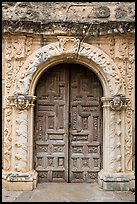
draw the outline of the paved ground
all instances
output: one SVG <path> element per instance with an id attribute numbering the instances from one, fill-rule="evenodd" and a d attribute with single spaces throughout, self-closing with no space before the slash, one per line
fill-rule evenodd
<path id="1" fill-rule="evenodd" d="M 135 202 L 135 193 L 130 191 L 128 192 L 105 191 L 99 188 L 97 183 L 91 183 L 63 183 L 45 183 L 43 184 L 38 184 L 37 188 L 32 191 L 7 191 L 3 189 L 2 192 L 2 202 Z"/>

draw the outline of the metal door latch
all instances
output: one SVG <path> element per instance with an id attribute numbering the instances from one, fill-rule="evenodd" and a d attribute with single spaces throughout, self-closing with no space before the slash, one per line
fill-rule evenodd
<path id="1" fill-rule="evenodd" d="M 68 125 L 70 128 L 71 124 L 71 113 L 69 111 L 69 120 Z"/>

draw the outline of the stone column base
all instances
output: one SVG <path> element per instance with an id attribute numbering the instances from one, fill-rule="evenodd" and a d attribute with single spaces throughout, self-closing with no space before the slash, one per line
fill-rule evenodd
<path id="1" fill-rule="evenodd" d="M 105 190 L 114 191 L 127 191 L 131 190 L 133 191 L 135 187 L 135 177 L 133 172 L 129 173 L 130 174 L 120 173 L 114 173 L 110 174 L 105 172 L 102 170 L 98 173 L 98 181 L 99 187 Z"/>
<path id="2" fill-rule="evenodd" d="M 36 188 L 37 184 L 37 173 L 35 170 L 34 172 L 20 173 L 11 173 L 3 172 L 2 177 L 2 184 L 4 189 L 9 190 L 16 191 L 21 190 L 19 191 L 30 190 L 34 190 L 32 189 Z"/>

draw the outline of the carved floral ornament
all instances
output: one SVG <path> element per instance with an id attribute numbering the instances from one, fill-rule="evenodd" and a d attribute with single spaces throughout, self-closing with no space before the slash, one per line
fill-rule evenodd
<path id="1" fill-rule="evenodd" d="M 126 108 L 127 106 L 127 104 L 129 101 L 130 100 L 123 95 L 119 95 L 121 94 L 117 95 L 113 95 L 115 96 L 109 98 L 103 97 L 102 96 L 101 100 L 103 103 L 103 107 L 110 107 L 111 110 L 118 111 L 122 110 L 122 108 Z"/>
<path id="2" fill-rule="evenodd" d="M 29 107 L 34 105 L 33 102 L 35 101 L 36 97 L 37 96 L 23 95 L 22 94 L 18 95 L 8 96 L 8 101 L 9 99 L 10 103 L 11 106 L 15 106 L 17 109 L 22 110 L 28 109 Z"/>
<path id="3" fill-rule="evenodd" d="M 80 44 L 80 40 L 73 37 L 62 38 L 58 37 L 59 41 L 59 45 L 65 54 L 65 52 L 72 52 L 73 53 L 78 52 L 78 49 Z"/>
<path id="4" fill-rule="evenodd" d="M 34 75 L 38 70 L 40 66 L 40 65 L 45 64 L 45 68 L 46 67 L 46 63 L 52 62 L 52 60 L 59 56 L 59 60 L 69 60 L 69 59 L 79 62 L 82 56 L 82 58 L 88 59 L 90 66 L 90 61 L 96 64 L 99 68 L 99 73 L 101 77 L 104 76 L 107 82 L 106 86 L 108 91 L 111 96 L 118 94 L 125 94 L 124 86 L 123 83 L 121 75 L 117 66 L 111 58 L 104 52 L 100 49 L 94 46 L 87 43 L 80 42 L 80 40 L 73 37 L 58 37 L 59 41 L 54 43 L 51 43 L 40 48 L 31 55 L 28 58 L 25 62 L 22 68 L 18 73 L 14 87 L 13 86 L 14 94 L 20 94 L 18 93 L 26 94 L 31 93 L 30 89 L 30 85 Z"/>

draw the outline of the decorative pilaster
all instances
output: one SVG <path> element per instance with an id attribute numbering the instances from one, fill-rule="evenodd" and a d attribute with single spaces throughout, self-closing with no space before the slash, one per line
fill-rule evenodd
<path id="1" fill-rule="evenodd" d="M 99 172 L 98 176 L 99 175 L 98 179 L 100 187 L 101 187 L 106 190 L 129 190 L 130 186 L 130 180 L 133 175 L 133 174 L 132 170 L 127 173 L 129 174 L 126 173 L 125 168 L 125 137 L 126 133 L 124 128 L 126 124 L 126 114 L 127 104 L 130 100 L 123 95 L 113 95 L 115 96 L 109 98 L 103 97 L 102 98 L 103 106 L 102 104 L 103 110 L 103 126 L 104 124 L 103 131 L 104 142 L 103 147 L 103 169 Z"/>
<path id="2" fill-rule="evenodd" d="M 12 112 L 12 144 L 11 157 L 7 157 L 7 159 L 9 159 L 8 163 L 11 164 L 10 167 L 10 171 L 7 172 L 7 162 L 6 164 L 4 163 L 3 177 L 4 181 L 4 186 L 5 184 L 7 189 L 19 190 L 19 184 L 22 186 L 23 190 L 32 190 L 36 184 L 36 180 L 37 176 L 36 172 L 30 171 L 29 165 L 28 162 L 28 154 L 29 148 L 28 144 L 29 140 L 28 127 L 28 115 L 29 109 L 34 106 L 35 96 L 25 95 L 20 94 L 18 95 L 8 96 L 7 98 L 9 102 L 9 107 L 11 108 Z M 24 181 L 28 182 L 26 186 L 23 186 L 22 183 Z"/>

